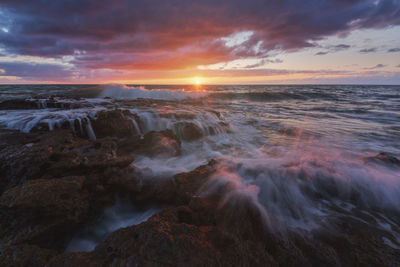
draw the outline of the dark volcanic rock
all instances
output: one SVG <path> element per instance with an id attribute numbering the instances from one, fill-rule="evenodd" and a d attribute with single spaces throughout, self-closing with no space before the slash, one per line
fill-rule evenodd
<path id="1" fill-rule="evenodd" d="M 140 141 L 138 149 L 140 151 L 144 154 L 151 156 L 157 156 L 161 155 L 168 156 L 176 156 L 180 155 L 181 151 L 181 146 L 180 148 L 181 143 L 175 134 L 170 130 L 166 130 L 158 132 L 153 131 L 146 134 L 144 136 Z"/>
<path id="2" fill-rule="evenodd" d="M 10 131 L 1 133 L 5 140 L 16 138 L 22 142 L 12 142 L 8 145 L 4 144 L 0 141 L 0 192 L 17 185 L 21 184 L 25 181 L 32 179 L 62 177 L 74 175 L 104 174 L 107 169 L 115 169 L 119 172 L 122 168 L 128 168 L 133 159 L 128 156 L 117 157 L 117 139 L 109 138 L 105 138 L 94 141 L 75 137 L 71 131 L 58 129 L 54 131 L 40 134 L 28 134 L 24 136 L 17 132 Z"/>
<path id="3" fill-rule="evenodd" d="M 79 226 L 89 219 L 89 194 L 83 187 L 85 177 L 68 177 L 61 179 L 40 179 L 29 181 L 20 186 L 15 187 L 3 193 L 0 199 L 0 208 L 2 215 L 8 214 L 5 216 L 1 216 L 2 220 L 0 220 L 1 228 L 0 236 L 2 242 L 6 242 L 12 244 L 26 243 L 33 244 L 46 248 L 57 249 L 63 249 L 71 236 Z"/>
<path id="4" fill-rule="evenodd" d="M 51 98 L 43 99 L 28 99 L 30 100 L 22 99 L 16 99 L 6 100 L 2 102 L 0 102 L 0 110 L 18 110 L 31 109 L 52 108 L 61 108 L 65 109 L 74 108 L 79 108 L 80 106 L 79 104 L 75 104 L 72 102 L 59 102 L 53 97 L 49 97 Z"/>
<path id="5" fill-rule="evenodd" d="M 70 220 L 80 221 L 80 215 L 86 213 L 88 207 L 88 195 L 83 193 L 83 185 L 85 177 L 80 177 L 68 177 L 61 179 L 39 179 L 29 181 L 20 186 L 15 187 L 8 190 L 1 195 L 0 201 L 0 205 L 15 209 L 20 211 L 26 216 L 34 217 L 39 216 L 60 216 Z"/>
<path id="6" fill-rule="evenodd" d="M 101 138 L 109 136 L 113 136 L 121 138 L 139 134 L 135 129 L 132 120 L 139 122 L 139 117 L 127 110 L 120 110 L 117 109 L 109 111 L 101 111 L 96 114 L 96 119 L 91 119 L 91 124 L 97 138 Z"/>
<path id="7" fill-rule="evenodd" d="M 174 125 L 175 131 L 176 131 L 178 136 L 184 140 L 188 141 L 192 141 L 200 138 L 203 137 L 203 133 L 200 127 L 195 124 L 191 122 L 179 122 Z"/>
<path id="8" fill-rule="evenodd" d="M 135 136 L 121 140 L 120 140 L 118 148 L 118 154 L 122 155 L 132 153 L 142 154 L 146 155 L 150 157 L 155 157 L 159 156 L 170 157 L 179 156 L 181 153 L 181 143 L 177 136 L 170 130 L 164 130 L 162 131 L 153 131 L 146 133 L 141 139 L 140 136 Z"/>
<path id="9" fill-rule="evenodd" d="M 259 207 L 252 196 L 235 192 L 235 187 L 228 183 L 217 183 L 212 175 L 218 170 L 221 160 L 214 160 L 189 172 L 178 174 L 172 177 L 139 177 L 132 164 L 133 158 L 127 155 L 132 152 L 155 156 L 175 156 L 180 154 L 180 140 L 171 130 L 148 133 L 142 137 L 115 129 L 105 134 L 114 136 L 91 140 L 77 137 L 69 130 L 59 130 L 26 134 L 13 131 L 0 131 L 0 256 L 0 266 L 400 266 L 400 250 L 396 248 L 396 236 L 384 229 L 378 220 L 387 220 L 378 211 L 370 210 L 364 214 L 361 210 L 344 213 L 337 209 L 321 228 L 308 231 L 288 228 L 283 230 L 269 221 L 270 214 Z M 111 234 L 91 252 L 61 253 L 74 235 L 97 220 L 105 206 L 112 205 L 115 193 L 125 195 L 136 205 L 146 206 L 159 203 L 170 206 L 141 224 L 117 230 Z M 386 154 L 380 154 L 368 160 L 398 167 L 399 160 Z M 115 116 L 130 122 L 130 115 L 116 111 L 119 115 L 103 115 L 108 118 Z M 393 222 L 399 221 L 400 215 L 392 211 L 390 218 Z M 215 183 L 219 184 L 215 190 L 205 190 Z M 390 229 L 398 231 L 394 222 Z M 189 133 L 190 138 L 199 137 L 195 134 Z"/>
<path id="10" fill-rule="evenodd" d="M 48 249 L 44 249 L 37 246 L 32 245 L 22 244 L 23 245 L 8 246 L 10 245 L 4 246 L 0 246 L 0 266 L 27 266 L 38 267 L 45 266 L 49 259 L 57 255 L 56 251 Z"/>
<path id="11" fill-rule="evenodd" d="M 180 207 L 168 209 L 152 217 L 146 222 L 139 225 L 118 230 L 112 234 L 91 253 L 80 254 L 83 263 L 88 259 L 94 259 L 98 262 L 110 266 L 213 266 L 275 266 L 273 260 L 262 246 L 258 246 L 245 241 L 242 242 L 230 234 L 220 230 L 217 226 L 209 225 L 198 226 L 186 222 L 183 218 L 185 213 L 189 214 L 193 212 L 189 207 Z M 51 260 L 48 266 L 69 266 L 72 262 L 77 264 L 76 257 L 62 255 Z"/>
<path id="12" fill-rule="evenodd" d="M 217 162 L 216 160 L 211 160 L 208 164 L 200 166 L 191 172 L 183 173 L 178 174 L 171 178 L 144 180 L 142 185 L 141 194 L 137 194 L 131 197 L 134 202 L 151 202 L 173 204 L 177 205 L 188 204 L 190 200 L 199 190 L 202 185 L 207 182 L 209 177 L 215 170 Z"/>
<path id="13" fill-rule="evenodd" d="M 13 100 L 8 100 L 1 102 L 0 103 L 0 110 L 4 110 L 29 109 L 38 109 L 39 107 L 37 103 L 33 101 L 22 99 L 11 99 Z"/>

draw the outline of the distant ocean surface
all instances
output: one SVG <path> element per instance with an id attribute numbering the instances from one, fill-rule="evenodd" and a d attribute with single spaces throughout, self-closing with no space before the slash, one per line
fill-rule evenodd
<path id="1" fill-rule="evenodd" d="M 398 167 L 388 165 L 383 162 L 366 160 L 380 153 L 400 158 L 400 86 L 327 85 L 253 86 L 242 85 L 228 86 L 145 86 L 99 85 L 1 85 L 0 91 L 0 114 L 0 128 L 27 132 L 46 128 L 50 130 L 68 125 L 75 131 L 90 130 L 90 118 L 94 118 L 99 110 L 126 109 L 138 115 L 140 123 L 132 121 L 138 134 L 142 135 L 149 131 L 171 129 L 178 136 L 182 135 L 180 126 L 182 122 L 194 124 L 201 133 L 202 138 L 195 140 L 182 140 L 182 156 L 166 158 L 136 155 L 134 163 L 146 176 L 163 177 L 190 170 L 215 158 L 221 159 L 221 165 L 214 177 L 220 184 L 226 179 L 233 181 L 234 191 L 227 199 L 242 196 L 249 198 L 262 210 L 268 220 L 290 227 L 308 230 L 317 227 L 329 217 L 335 215 L 335 205 L 350 210 L 356 202 L 360 209 L 391 209 L 400 210 L 400 171 Z M 32 109 L 6 108 L 5 104 L 19 99 L 32 101 Z M 96 138 L 96 132 L 87 132 L 90 138 Z M 80 122 L 80 127 L 76 127 L 76 121 Z"/>

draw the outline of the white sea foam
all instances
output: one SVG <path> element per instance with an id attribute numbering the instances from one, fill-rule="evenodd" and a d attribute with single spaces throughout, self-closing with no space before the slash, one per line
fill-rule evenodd
<path id="1" fill-rule="evenodd" d="M 199 98 L 209 95 L 205 92 L 196 92 L 180 90 L 176 90 L 158 89 L 148 90 L 142 87 L 131 87 L 123 85 L 107 85 L 104 90 L 100 93 L 99 97 L 110 97 L 116 99 L 144 99 L 167 100 L 181 100 Z"/>
<path id="2" fill-rule="evenodd" d="M 61 127 L 66 121 L 73 130 L 83 133 L 82 123 L 85 123 L 87 134 L 90 138 L 95 139 L 95 134 L 90 124 L 90 118 L 94 119 L 97 112 L 106 108 L 101 107 L 97 107 L 92 109 L 83 109 L 61 110 L 49 109 L 27 110 L 11 110 L 0 112 L 0 128 L 14 130 L 18 130 L 22 132 L 29 133 L 35 126 L 42 124 L 47 125 L 50 131 Z M 80 129 L 75 129 L 74 122 L 78 121 Z"/>
<path id="3" fill-rule="evenodd" d="M 329 219 L 338 215 L 337 208 L 342 209 L 349 216 L 353 216 L 351 209 L 368 210 L 380 210 L 384 213 L 390 211 L 400 212 L 400 169 L 386 166 L 382 164 L 367 164 L 359 157 L 330 145 L 331 141 L 321 139 L 316 142 L 309 142 L 297 140 L 278 146 L 263 147 L 251 144 L 252 134 L 256 133 L 254 129 L 248 129 L 244 132 L 238 123 L 234 133 L 209 136 L 196 142 L 182 144 L 182 156 L 165 159 L 139 156 L 135 162 L 136 166 L 140 167 L 145 175 L 167 177 L 183 171 L 189 171 L 213 158 L 219 158 L 224 159 L 217 165 L 217 171 L 212 176 L 209 182 L 201 189 L 200 194 L 224 193 L 220 207 L 251 203 L 263 216 L 267 224 L 275 229 L 292 228 L 311 230 L 329 223 Z"/>

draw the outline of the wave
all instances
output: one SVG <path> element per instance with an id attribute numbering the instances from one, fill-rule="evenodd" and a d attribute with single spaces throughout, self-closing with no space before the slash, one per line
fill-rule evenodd
<path id="1" fill-rule="evenodd" d="M 243 92 L 228 91 L 224 92 L 215 92 L 210 95 L 216 99 L 229 100 L 240 99 L 259 102 L 277 101 L 292 100 L 313 100 L 317 99 L 328 100 L 336 100 L 336 97 L 331 95 L 327 93 L 323 93 L 317 92 L 319 93 L 307 92 L 279 92 L 273 91 L 269 92 L 261 91 L 262 92 L 253 91 Z"/>
<path id="2" fill-rule="evenodd" d="M 123 85 L 107 85 L 104 90 L 100 93 L 99 97 L 108 97 L 116 99 L 142 99 L 165 100 L 179 100 L 192 99 L 204 97 L 209 94 L 206 92 L 198 92 L 178 90 L 158 89 L 149 90 L 141 87 L 131 87 Z"/>
<path id="3" fill-rule="evenodd" d="M 376 164 L 369 164 L 360 159 L 345 157 L 342 152 L 329 148 L 318 150 L 307 146 L 298 151 L 292 150 L 277 157 L 261 154 L 257 157 L 249 158 L 227 158 L 219 164 L 217 171 L 203 189 L 203 193 L 207 195 L 219 192 L 225 192 L 221 205 L 230 207 L 234 210 L 238 210 L 243 205 L 250 202 L 251 206 L 257 208 L 268 226 L 274 229 L 295 228 L 305 230 L 310 230 L 328 226 L 332 219 L 338 216 L 354 216 L 354 209 L 360 210 L 377 221 L 378 214 L 390 214 L 395 217 L 399 215 L 400 192 L 399 169 Z M 305 157 L 304 152 L 311 153 Z"/>

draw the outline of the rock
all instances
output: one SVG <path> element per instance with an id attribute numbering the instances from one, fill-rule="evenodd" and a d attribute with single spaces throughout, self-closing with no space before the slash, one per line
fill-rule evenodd
<path id="1" fill-rule="evenodd" d="M 208 164 L 200 166 L 191 172 L 183 173 L 178 174 L 171 178 L 160 179 L 160 178 L 144 180 L 142 186 L 141 193 L 131 197 L 134 202 L 146 202 L 181 205 L 189 203 L 190 199 L 197 193 L 202 185 L 207 181 L 209 177 L 215 170 L 217 160 L 211 160 Z"/>
<path id="2" fill-rule="evenodd" d="M 191 122 L 179 122 L 174 125 L 174 128 L 177 134 L 182 140 L 191 141 L 198 139 L 202 137 L 203 137 L 203 132 L 200 127 L 195 124 Z"/>
<path id="3" fill-rule="evenodd" d="M 255 245 L 248 242 L 242 241 L 212 225 L 206 225 L 198 226 L 187 223 L 181 221 L 182 214 L 193 212 L 187 207 L 179 207 L 177 208 L 167 209 L 151 218 L 142 224 L 121 229 L 113 233 L 103 242 L 99 244 L 93 252 L 78 255 L 83 258 L 81 262 L 86 262 L 90 259 L 95 259 L 97 263 L 110 266 L 219 266 L 276 266 L 275 262 L 265 251 L 264 247 Z M 76 260 L 77 256 L 58 256 L 50 261 L 49 266 L 55 266 L 55 263 L 64 266 L 68 266 L 72 263 L 79 264 Z"/>
<path id="4" fill-rule="evenodd" d="M 153 131 L 146 134 L 144 136 L 140 141 L 138 149 L 142 153 L 152 157 L 157 156 L 177 156 L 181 154 L 181 142 L 174 133 L 170 130 L 158 131 L 160 132 Z"/>
<path id="5" fill-rule="evenodd" d="M 254 197 L 243 194 L 230 194 L 231 198 L 225 198 L 233 190 L 229 183 L 220 185 L 216 191 L 205 191 L 213 180 L 212 174 L 218 170 L 221 160 L 213 160 L 189 172 L 176 174 L 172 177 L 142 178 L 132 164 L 133 158 L 128 154 L 135 153 L 153 156 L 179 156 L 181 144 L 178 137 L 170 130 L 148 133 L 141 138 L 133 134 L 119 133 L 116 128 L 107 133 L 108 137 L 92 140 L 77 137 L 69 130 L 58 129 L 52 132 L 41 132 L 25 134 L 14 131 L 0 130 L 0 246 L 0 266 L 204 266 L 400 266 L 400 253 L 396 237 L 400 215 L 394 211 L 368 209 L 364 214 L 361 206 L 347 213 L 337 208 L 320 228 L 308 230 L 272 227 L 266 219 L 268 212 L 255 203 Z M 105 207 L 112 204 L 116 193 L 128 196 L 135 205 L 145 205 L 161 204 L 166 209 L 140 224 L 120 229 L 112 233 L 91 252 L 62 253 L 74 235 L 97 220 Z M 390 166 L 399 166 L 398 158 L 382 153 L 365 161 L 384 163 Z M 119 118 L 132 116 L 116 110 L 119 115 L 103 115 Z M 391 232 L 382 227 L 383 223 L 390 225 Z M 189 138 L 195 138 L 196 134 L 190 133 Z M 390 214 L 389 221 L 383 214 Z"/>
<path id="6" fill-rule="evenodd" d="M 6 110 L 33 109 L 38 109 L 39 107 L 37 103 L 33 101 L 22 99 L 14 99 L 10 100 L 6 100 L 2 102 L 0 102 L 0 110 Z"/>
<path id="7" fill-rule="evenodd" d="M 95 258 L 92 254 L 83 252 L 79 252 L 77 253 L 73 253 L 61 254 L 56 257 L 54 257 L 49 261 L 47 262 L 46 267 L 61 267 L 59 266 L 68 267 L 77 267 L 81 266 L 90 267 L 94 267 L 105 266 L 103 260 Z"/>
<path id="8" fill-rule="evenodd" d="M 25 134 L 25 140 L 19 132 L 11 132 L 3 133 L 2 137 L 7 140 L 14 138 L 18 138 L 22 142 L 13 142 L 9 145 L 2 145 L 0 142 L 0 169 L 1 173 L 0 186 L 0 192 L 29 180 L 41 178 L 51 178 L 75 175 L 103 174 L 106 169 L 115 169 L 118 173 L 119 169 L 128 168 L 133 160 L 131 156 L 123 156 L 119 157 L 117 154 L 117 139 L 108 137 L 94 141 L 81 138 L 74 136 L 72 131 L 59 129 L 54 131 L 37 134 Z"/>
<path id="9" fill-rule="evenodd" d="M 400 266 L 400 250 L 389 246 L 385 243 L 384 238 L 391 239 L 386 231 L 378 225 L 366 223 L 352 216 L 341 216 L 333 223 L 335 228 L 325 231 L 320 230 L 314 235 L 316 240 L 325 244 L 335 251 L 338 260 L 342 266 Z M 398 216 L 393 218 L 393 220 L 398 220 Z"/>
<path id="10" fill-rule="evenodd" d="M 15 187 L 3 193 L 0 199 L 0 209 L 2 215 L 7 214 L 7 216 L 2 216 L 0 221 L 1 227 L 0 235 L 1 241 L 13 244 L 25 243 L 34 244 L 44 248 L 55 249 L 63 249 L 73 234 L 79 227 L 90 219 L 89 201 L 89 194 L 84 188 L 84 177 L 67 177 L 62 179 L 40 179 L 29 181 L 20 186 Z"/>
<path id="11" fill-rule="evenodd" d="M 0 198 L 0 205 L 17 210 L 26 216 L 33 217 L 49 216 L 62 217 L 69 220 L 78 222 L 82 220 L 81 216 L 86 213 L 88 206 L 88 198 L 87 193 L 84 193 L 83 188 L 85 177 L 81 177 L 66 177 L 62 179 L 42 179 L 32 180 L 25 183 L 23 185 L 12 188 L 3 193 Z"/>
<path id="12" fill-rule="evenodd" d="M 35 153 L 33 151 L 34 147 L 40 140 L 38 135 L 20 133 L 16 131 L 8 131 L 6 132 L 2 131 L 0 141 L 2 144 L 0 146 L 0 193 L 13 186 L 20 184 L 28 178 L 33 177 L 40 178 L 40 167 L 44 162 L 42 154 L 42 151 Z M 3 144 L 3 139 L 6 144 Z"/>
<path id="13" fill-rule="evenodd" d="M 132 114 L 129 110 L 120 110 L 116 109 L 109 111 L 101 111 L 96 114 L 96 119 L 91 119 L 91 124 L 95 134 L 97 138 L 101 138 L 109 136 L 119 137 L 120 138 L 124 137 L 128 137 L 139 134 L 136 130 L 132 121 L 133 120 L 139 123 L 139 118 L 136 114 Z"/>
<path id="14" fill-rule="evenodd" d="M 118 141 L 118 155 L 126 155 L 132 153 L 138 154 L 142 154 L 151 157 L 173 157 L 181 155 L 181 143 L 177 136 L 170 130 L 165 130 L 161 131 L 153 131 L 146 133 L 141 139 L 140 136 L 135 136 Z"/>
<path id="15" fill-rule="evenodd" d="M 23 245 L 5 246 L 0 246 L 0 266 L 26 266 L 39 267 L 43 266 L 53 257 L 58 253 L 53 250 L 40 248 L 40 247 L 32 245 L 22 244 Z"/>

